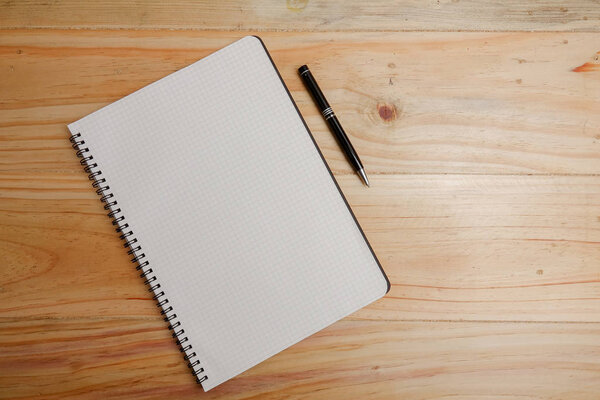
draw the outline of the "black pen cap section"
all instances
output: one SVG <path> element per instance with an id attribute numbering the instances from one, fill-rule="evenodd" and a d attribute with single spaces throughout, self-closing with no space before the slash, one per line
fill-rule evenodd
<path id="1" fill-rule="evenodd" d="M 318 85 L 307 65 L 302 65 L 298 70 L 299 73 L 305 85 L 311 94 L 319 109 L 323 113 L 326 109 L 330 108 L 330 106 Z"/>

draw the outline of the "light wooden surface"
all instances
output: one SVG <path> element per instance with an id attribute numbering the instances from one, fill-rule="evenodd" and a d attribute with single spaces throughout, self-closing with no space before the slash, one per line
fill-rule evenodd
<path id="1" fill-rule="evenodd" d="M 600 392 L 600 7 L 597 1 L 461 1 L 337 2 L 292 0 L 272 2 L 109 2 L 27 1 L 0 3 L 0 398 L 215 398 L 598 399 Z M 248 33 L 262 36 L 391 280 L 393 289 L 386 297 L 206 394 L 195 385 L 143 284 L 137 276 L 68 142 L 66 124 L 206 55 Z M 297 76 L 296 67 L 308 62 L 345 126 L 368 169 L 373 186 L 367 191 L 354 176 Z"/>
<path id="2" fill-rule="evenodd" d="M 107 0 L 96 1 L 84 0 L 61 0 L 57 1 L 21 0 L 4 2 L 3 23 L 5 27 L 50 28 L 101 28 L 154 29 L 158 28 L 231 31 L 247 30 L 270 31 L 492 31 L 600 31 L 600 7 L 597 0 L 579 0 L 566 2 L 558 0 L 508 0 L 504 1 L 486 0 L 477 1 L 471 0 L 371 0 L 367 1 L 355 0 L 336 1 L 320 0 L 221 0 L 217 2 L 209 0 L 187 0 L 163 1 L 159 0 L 118 2 Z"/>

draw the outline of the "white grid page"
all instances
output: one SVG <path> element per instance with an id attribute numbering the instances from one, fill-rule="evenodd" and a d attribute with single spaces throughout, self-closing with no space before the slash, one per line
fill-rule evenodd
<path id="1" fill-rule="evenodd" d="M 70 125 L 71 132 L 81 134 L 115 197 L 173 308 L 208 377 L 202 384 L 206 391 L 212 388 L 384 295 L 387 283 L 323 162 L 259 39 L 249 36 Z"/>

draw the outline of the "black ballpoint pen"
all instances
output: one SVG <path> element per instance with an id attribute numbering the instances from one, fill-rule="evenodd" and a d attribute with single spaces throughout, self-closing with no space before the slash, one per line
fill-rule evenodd
<path id="1" fill-rule="evenodd" d="M 319 87 L 307 65 L 303 65 L 298 70 L 300 75 L 329 126 L 331 131 L 334 133 L 339 144 L 345 153 L 347 158 L 366 185 L 370 186 L 366 173 L 358 155 L 352 145 L 350 141 L 328 102 Z"/>

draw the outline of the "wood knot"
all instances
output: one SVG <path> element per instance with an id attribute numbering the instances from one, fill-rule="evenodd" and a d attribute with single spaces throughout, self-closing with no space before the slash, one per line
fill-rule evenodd
<path id="1" fill-rule="evenodd" d="M 600 51 L 598 51 L 592 60 L 572 69 L 573 72 L 590 72 L 600 70 Z"/>
<path id="2" fill-rule="evenodd" d="M 288 9 L 294 12 L 299 12 L 303 11 L 306 7 L 309 1 L 310 0 L 287 0 L 286 3 Z"/>
<path id="3" fill-rule="evenodd" d="M 392 104 L 378 103 L 377 106 L 378 112 L 381 119 L 386 122 L 391 122 L 395 120 L 397 116 L 397 114 L 396 107 Z"/>

